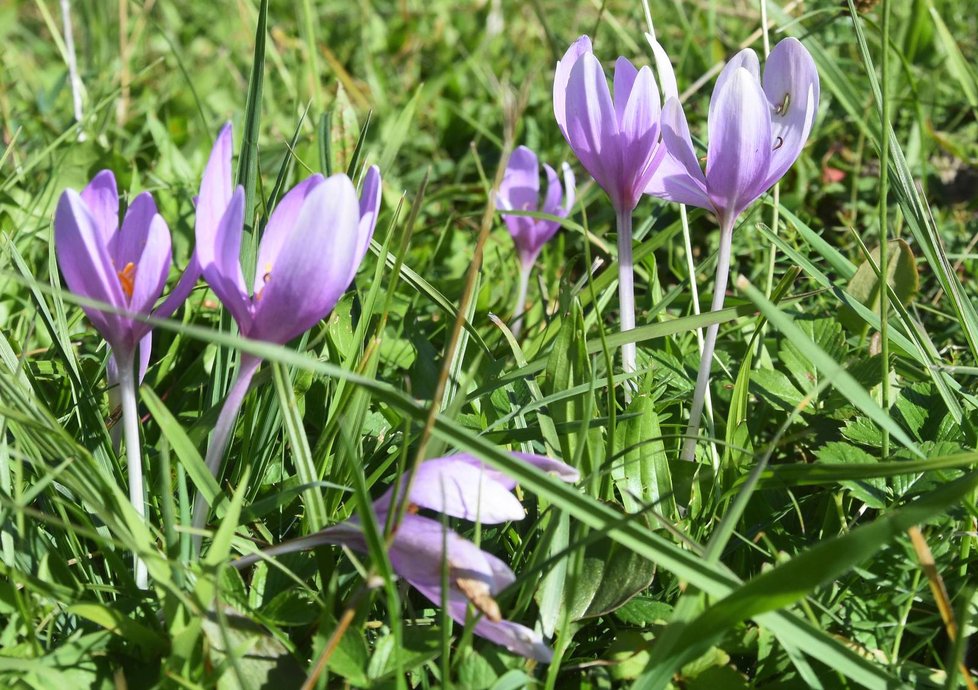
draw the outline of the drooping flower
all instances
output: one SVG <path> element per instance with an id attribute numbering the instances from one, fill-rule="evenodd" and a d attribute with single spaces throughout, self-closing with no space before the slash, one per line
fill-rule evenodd
<path id="1" fill-rule="evenodd" d="M 329 314 L 352 281 L 368 248 L 376 222 L 381 198 L 380 170 L 374 165 L 366 171 L 359 201 L 352 181 L 342 173 L 325 178 L 317 173 L 299 183 L 278 202 L 265 227 L 259 245 L 255 275 L 245 278 L 240 261 L 241 240 L 244 229 L 245 200 L 243 187 L 231 187 L 231 130 L 228 124 L 218 137 L 203 177 L 197 207 L 195 261 L 208 284 L 231 314 L 242 336 L 283 345 L 309 329 Z M 213 475 L 217 474 L 235 420 L 251 380 L 262 360 L 244 353 L 208 446 L 206 462 Z M 194 526 L 202 527 L 206 518 L 205 503 L 199 494 L 194 515 Z"/>
<path id="2" fill-rule="evenodd" d="M 593 54 L 590 38 L 584 35 L 571 45 L 556 66 L 553 93 L 555 118 L 565 138 L 584 167 L 608 195 L 616 212 L 619 277 L 619 299 L 621 331 L 635 329 L 635 306 L 632 249 L 632 214 L 641 196 L 656 175 L 667 151 L 660 138 L 660 93 L 651 69 L 647 65 L 638 70 L 627 58 L 619 57 L 615 66 L 612 95 L 602 67 Z M 648 36 L 665 99 L 678 96 L 674 72 L 667 55 L 652 37 Z M 623 370 L 628 374 L 637 370 L 635 342 L 627 342 L 622 347 Z"/>
<path id="3" fill-rule="evenodd" d="M 80 194 L 70 189 L 62 193 L 57 206 L 54 225 L 56 256 L 66 284 L 72 292 L 107 304 L 117 311 L 104 311 L 96 307 L 82 306 L 86 315 L 110 346 L 108 378 L 119 387 L 112 397 L 122 405 L 130 499 L 139 516 L 145 516 L 141 459 L 135 391 L 136 383 L 145 373 L 151 349 L 151 326 L 136 316 L 141 315 L 169 316 L 179 303 L 170 299 L 169 305 L 154 312 L 154 307 L 161 295 L 171 264 L 171 240 L 167 224 L 158 213 L 152 197 L 147 191 L 138 195 L 129 204 L 120 229 L 119 220 L 119 197 L 115 178 L 111 171 L 105 170 L 97 174 Z M 145 588 L 149 582 L 146 565 L 134 556 L 135 581 L 138 587 Z M 137 347 L 139 352 L 139 373 L 134 372 Z"/>
<path id="4" fill-rule="evenodd" d="M 471 605 L 478 617 L 473 628 L 475 633 L 520 655 L 545 662 L 552 660 L 552 652 L 536 631 L 504 618 L 495 596 L 515 581 L 515 575 L 506 564 L 434 519 L 415 514 L 418 509 L 428 509 L 454 517 L 491 524 L 520 520 L 525 516 L 523 507 L 513 494 L 516 482 L 503 473 L 488 467 L 471 455 L 460 454 L 426 461 L 419 466 L 409 487 L 402 486 L 397 497 L 407 496 L 408 511 L 397 525 L 389 542 L 388 555 L 393 569 L 435 605 L 447 601 L 449 617 L 465 625 Z M 267 550 L 264 555 L 273 556 L 326 544 L 340 544 L 364 553 L 368 551 L 359 519 L 353 518 L 315 534 Z M 580 473 L 560 461 L 532 454 L 512 453 L 517 457 L 568 482 L 578 481 Z M 378 524 L 384 524 L 390 511 L 398 505 L 390 488 L 373 505 Z M 250 555 L 236 562 L 236 567 L 242 567 L 259 559 Z M 448 588 L 443 587 L 443 569 L 448 566 Z"/>
<path id="5" fill-rule="evenodd" d="M 722 309 L 728 277 L 734 225 L 739 215 L 753 202 L 779 181 L 799 156 L 814 123 L 819 101 L 819 79 L 813 58 L 797 39 L 787 38 L 778 43 L 768 57 L 762 80 L 758 58 L 752 49 L 743 50 L 732 58 L 718 77 L 711 100 L 708 117 L 708 148 L 705 174 L 695 154 L 684 112 L 677 98 L 668 99 L 662 114 L 663 137 L 669 152 L 657 176 L 652 179 L 646 189 L 649 194 L 677 202 L 705 208 L 716 214 L 721 230 L 712 310 Z M 716 324 L 709 326 L 705 340 L 682 453 L 684 459 L 693 461 L 718 328 Z"/>
<path id="6" fill-rule="evenodd" d="M 516 306 L 514 313 L 518 315 L 512 330 L 518 338 L 522 322 L 522 313 L 525 306 L 530 272 L 543 246 L 556 233 L 560 226 L 559 221 L 510 214 L 505 211 L 537 211 L 559 217 L 566 217 L 572 209 L 575 201 L 575 182 L 573 172 L 565 162 L 562 167 L 564 181 L 563 188 L 557 174 L 551 166 L 542 164 L 547 178 L 547 190 L 541 200 L 540 187 L 540 165 L 536 154 L 526 146 L 519 146 L 511 155 L 496 197 L 496 202 L 516 246 L 520 261 L 520 284 Z"/>
<path id="7" fill-rule="evenodd" d="M 669 153 L 660 173 L 652 179 L 646 189 L 649 194 L 714 211 L 722 227 L 730 226 L 748 206 L 781 179 L 800 154 L 813 125 L 819 102 L 819 78 L 812 56 L 797 39 L 788 37 L 780 41 L 770 53 L 761 79 L 759 61 L 754 50 L 745 49 L 732 58 L 718 77 L 711 100 L 708 118 L 708 148 L 705 175 L 695 154 L 683 108 L 677 99 L 668 99 L 662 114 L 663 137 Z"/>

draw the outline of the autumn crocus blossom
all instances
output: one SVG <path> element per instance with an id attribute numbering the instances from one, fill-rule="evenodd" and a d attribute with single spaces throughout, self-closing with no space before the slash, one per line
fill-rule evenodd
<path id="1" fill-rule="evenodd" d="M 154 307 L 161 295 L 171 264 L 171 242 L 169 230 L 149 193 L 144 192 L 131 199 L 120 229 L 119 220 L 119 197 L 115 178 L 111 171 L 106 170 L 97 174 L 80 193 L 70 189 L 62 193 L 57 206 L 54 225 L 56 256 L 67 286 L 73 293 L 108 304 L 115 311 L 106 311 L 90 306 L 82 306 L 85 314 L 111 347 L 109 376 L 118 382 L 118 399 L 122 405 L 130 499 L 138 514 L 145 515 L 141 461 L 135 391 L 136 381 L 145 371 L 151 348 L 150 324 L 135 317 L 149 314 L 165 319 L 179 306 L 179 300 L 168 300 L 161 309 L 154 312 Z M 148 586 L 145 564 L 135 558 L 135 578 L 140 589 Z M 135 373 L 135 355 L 139 349 L 139 374 Z"/>
<path id="2" fill-rule="evenodd" d="M 460 624 L 465 625 L 470 605 L 478 617 L 473 628 L 475 633 L 520 655 L 545 662 L 552 660 L 552 652 L 537 632 L 520 624 L 504 619 L 495 596 L 515 581 L 514 573 L 504 562 L 443 525 L 437 520 L 416 514 L 417 509 L 426 509 L 453 517 L 490 524 L 521 520 L 526 513 L 512 492 L 517 482 L 505 474 L 488 467 L 471 455 L 459 454 L 421 462 L 408 488 L 402 486 L 397 495 L 406 501 L 408 510 L 396 526 L 388 545 L 388 556 L 394 571 L 436 605 L 447 602 L 449 616 Z M 358 518 L 352 518 L 318 533 L 266 550 L 263 555 L 270 556 L 332 544 L 343 545 L 363 553 L 369 552 Z M 580 473 L 563 462 L 532 454 L 512 453 L 518 458 L 568 482 L 578 481 Z M 401 501 L 394 501 L 394 490 L 390 489 L 372 505 L 379 524 L 386 523 L 388 515 Z M 239 568 L 254 562 L 261 556 L 248 556 L 234 563 Z M 443 583 L 445 566 L 448 570 L 447 589 Z"/>
<path id="3" fill-rule="evenodd" d="M 608 195 L 616 211 L 618 240 L 619 294 L 622 331 L 635 328 L 632 253 L 632 213 L 643 193 L 655 176 L 666 152 L 660 138 L 660 93 L 651 69 L 647 65 L 638 70 L 627 58 L 619 57 L 615 66 L 612 95 L 602 67 L 593 54 L 590 38 L 582 35 L 566 52 L 556 65 L 553 93 L 554 111 L 557 122 L 568 143 L 584 167 Z M 670 61 L 661 46 L 649 37 L 663 94 L 667 100 L 678 95 L 675 77 Z M 627 374 L 636 370 L 636 351 L 634 342 L 623 346 L 623 367 Z"/>
<path id="4" fill-rule="evenodd" d="M 366 171 L 360 200 L 351 180 L 341 173 L 327 178 L 317 174 L 300 182 L 282 198 L 270 216 L 259 243 L 255 276 L 245 279 L 239 258 L 244 225 L 245 200 L 243 187 L 231 187 L 231 130 L 229 125 L 220 133 L 206 169 L 197 206 L 196 239 L 196 260 L 205 279 L 236 322 L 242 336 L 283 345 L 327 317 L 351 283 L 370 243 L 379 210 L 382 183 L 376 165 Z M 234 383 L 230 389 L 208 447 L 206 465 L 216 477 L 231 430 L 249 384 L 261 361 L 253 355 L 242 354 Z M 194 524 L 201 527 L 206 516 L 202 496 L 198 496 Z"/>
<path id="5" fill-rule="evenodd" d="M 561 224 L 555 220 L 510 214 L 506 211 L 537 211 L 562 218 L 570 214 L 575 200 L 575 182 L 573 172 L 565 162 L 562 167 L 564 181 L 563 188 L 557 174 L 551 166 L 542 164 L 547 178 L 547 190 L 541 200 L 540 179 L 540 164 L 535 153 L 526 146 L 519 146 L 511 155 L 495 198 L 518 252 L 521 266 L 518 296 L 514 312 L 517 316 L 512 329 L 514 335 L 519 337 L 526 300 L 530 272 L 544 244 L 554 236 Z"/>
<path id="6" fill-rule="evenodd" d="M 707 209 L 716 213 L 721 232 L 712 310 L 721 309 L 729 271 L 732 234 L 737 217 L 754 201 L 779 181 L 799 156 L 814 123 L 819 101 L 819 79 L 813 59 L 797 38 L 786 38 L 778 43 L 768 57 L 762 80 L 757 55 L 750 49 L 742 51 L 730 60 L 717 79 L 708 114 L 708 148 L 705 173 L 701 168 L 693 148 L 685 115 L 678 99 L 670 98 L 662 111 L 663 137 L 669 152 L 658 176 L 651 180 L 646 191 L 655 196 Z M 693 459 L 718 326 L 714 324 L 708 330 L 704 345 L 683 453 L 684 459 Z"/>

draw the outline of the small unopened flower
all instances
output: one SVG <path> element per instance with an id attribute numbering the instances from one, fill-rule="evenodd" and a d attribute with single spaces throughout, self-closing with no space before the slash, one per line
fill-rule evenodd
<path id="1" fill-rule="evenodd" d="M 515 312 L 517 316 L 512 331 L 518 337 L 521 327 L 523 310 L 525 306 L 530 272 L 545 243 L 552 238 L 561 225 L 555 220 L 510 214 L 506 211 L 536 211 L 562 218 L 567 216 L 573 208 L 575 197 L 575 181 L 572 169 L 565 163 L 561 164 L 564 181 L 563 188 L 555 170 L 549 164 L 542 164 L 548 182 L 546 192 L 541 197 L 540 180 L 540 164 L 535 153 L 526 146 L 519 146 L 511 155 L 496 197 L 496 202 L 515 244 L 520 260 L 520 284 Z"/>
<path id="2" fill-rule="evenodd" d="M 477 618 L 473 628 L 475 633 L 517 654 L 544 662 L 552 660 L 552 652 L 538 632 L 503 617 L 496 596 L 515 581 L 515 575 L 508 565 L 434 519 L 416 514 L 421 508 L 454 517 L 490 524 L 521 520 L 525 515 L 524 509 L 512 492 L 516 484 L 513 479 L 465 453 L 426 461 L 420 464 L 409 487 L 402 485 L 394 501 L 394 490 L 390 489 L 375 502 L 373 508 L 379 524 L 385 524 L 388 516 L 406 497 L 407 509 L 389 541 L 388 554 L 393 570 L 437 606 L 447 601 L 449 617 L 464 626 L 471 610 Z M 269 556 L 331 544 L 343 545 L 363 553 L 368 550 L 359 519 L 352 518 L 316 534 L 274 547 L 264 553 Z M 568 482 L 578 481 L 579 472 L 565 463 L 538 455 L 513 453 L 517 457 Z M 248 556 L 236 562 L 238 568 L 258 560 L 258 556 Z M 446 567 L 448 572 L 448 587 L 444 588 L 443 575 Z"/>

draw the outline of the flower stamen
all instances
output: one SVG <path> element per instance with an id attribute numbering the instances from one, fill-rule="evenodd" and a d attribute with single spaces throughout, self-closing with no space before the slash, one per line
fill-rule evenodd
<path id="1" fill-rule="evenodd" d="M 135 275 L 135 266 L 133 262 L 128 262 L 122 270 L 117 272 L 117 275 L 123 290 L 127 298 L 131 299 L 133 295 Z"/>

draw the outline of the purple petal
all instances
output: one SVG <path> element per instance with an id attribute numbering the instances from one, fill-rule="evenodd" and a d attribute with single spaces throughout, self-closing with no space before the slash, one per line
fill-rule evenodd
<path id="1" fill-rule="evenodd" d="M 225 212 L 217 226 L 214 236 L 215 248 L 221 250 L 208 263 L 202 265 L 204 278 L 235 320 L 244 335 L 250 335 L 253 318 L 250 298 L 247 293 L 240 264 L 240 244 L 243 231 L 244 201 L 244 189 L 239 185 L 235 190 Z"/>
<path id="2" fill-rule="evenodd" d="M 713 94 L 717 94 L 731 76 L 735 73 L 738 68 L 746 69 L 759 83 L 760 79 L 760 67 L 758 58 L 756 54 L 753 50 L 748 48 L 740 51 L 731 58 L 726 64 L 715 82 Z M 709 111 L 709 117 L 713 118 L 713 112 L 714 104 L 712 99 Z"/>
<path id="3" fill-rule="evenodd" d="M 520 501 L 512 494 L 507 486 L 499 482 L 494 473 L 487 471 L 482 467 L 451 456 L 425 461 L 418 466 L 411 484 L 408 500 L 412 504 L 459 518 L 491 524 L 520 520 L 526 516 Z M 376 502 L 377 510 L 386 512 L 390 507 L 393 488 Z"/>
<path id="4" fill-rule="evenodd" d="M 673 98 L 666 102 L 661 118 L 663 141 L 669 153 L 646 188 L 646 193 L 672 201 L 691 205 L 712 210 L 713 206 L 706 191 L 706 179 L 694 151 L 684 112 L 677 98 Z"/>
<path id="5" fill-rule="evenodd" d="M 441 590 L 443 560 L 447 561 L 449 582 L 453 582 L 460 578 L 483 583 L 491 594 L 498 591 L 496 584 L 499 577 L 493 564 L 487 558 L 487 554 L 470 541 L 435 520 L 417 515 L 408 514 L 404 516 L 395 533 L 389 551 L 390 564 L 398 574 L 424 593 Z M 438 599 L 431 598 L 433 602 L 440 603 Z"/>
<path id="6" fill-rule="evenodd" d="M 543 167 L 547 180 L 547 191 L 541 211 L 548 214 L 560 216 L 565 215 L 561 203 L 563 192 L 558 175 L 550 165 L 544 163 Z"/>
<path id="7" fill-rule="evenodd" d="M 474 633 L 497 644 L 518 655 L 545 663 L 550 663 L 553 658 L 553 652 L 544 641 L 540 633 L 517 623 L 507 620 L 493 621 L 484 616 L 475 624 L 473 629 Z M 460 617 L 452 616 L 458 622 L 464 624 L 464 607 Z M 455 614 L 457 607 L 453 607 L 451 613 Z"/>
<path id="8" fill-rule="evenodd" d="M 786 38 L 778 43 L 771 52 L 765 66 L 763 85 L 765 93 L 773 108 L 772 121 L 772 152 L 769 172 L 762 185 L 763 191 L 769 188 L 781 178 L 798 157 L 809 135 L 817 112 L 819 99 L 819 78 L 815 64 L 810 54 L 796 38 Z"/>
<path id="9" fill-rule="evenodd" d="M 563 206 L 559 215 L 567 216 L 572 212 L 576 199 L 576 186 L 575 177 L 571 166 L 564 162 L 562 165 L 562 169 L 564 181 L 564 192 L 565 196 Z"/>
<path id="10" fill-rule="evenodd" d="M 195 230 L 196 246 L 195 250 L 202 269 L 212 262 L 219 250 L 215 243 L 218 229 L 233 194 L 233 188 L 231 167 L 232 149 L 232 127 L 229 121 L 221 130 L 215 142 L 202 178 L 196 208 Z"/>
<path id="11" fill-rule="evenodd" d="M 584 167 L 607 193 L 617 209 L 624 205 L 626 194 L 620 181 L 620 155 L 617 118 L 605 76 L 600 64 L 592 54 L 586 52 L 572 69 L 568 85 L 566 110 L 567 140 Z"/>
<path id="12" fill-rule="evenodd" d="M 66 190 L 60 197 L 56 211 L 54 228 L 57 259 L 68 288 L 74 293 L 110 304 L 121 309 L 126 308 L 126 299 L 114 270 L 101 234 L 96 228 L 96 222 L 79 194 L 72 190 Z M 91 307 L 82 307 L 90 320 L 114 348 L 126 348 L 126 335 L 130 330 L 127 320 L 115 314 L 105 313 Z"/>
<path id="13" fill-rule="evenodd" d="M 103 242 L 106 246 L 119 227 L 119 199 L 116 180 L 113 173 L 109 170 L 101 170 L 79 194 L 92 215 L 96 231 L 100 234 Z"/>
<path id="14" fill-rule="evenodd" d="M 264 229 L 259 246 L 253 292 L 257 295 L 265 286 L 264 276 L 272 270 L 282 249 L 288 242 L 296 227 L 297 220 L 307 197 L 314 188 L 324 182 L 325 178 L 319 174 L 314 174 L 299 183 L 283 196 L 272 213 Z"/>
<path id="15" fill-rule="evenodd" d="M 679 96 L 676 78 L 672 65 L 667 53 L 654 37 L 650 34 L 646 32 L 645 36 L 652 50 L 658 77 L 658 82 L 662 92 L 662 100 L 667 101 L 671 98 L 678 98 Z"/>
<path id="16" fill-rule="evenodd" d="M 144 191 L 134 198 L 127 209 L 120 231 L 112 235 L 107 246 L 109 254 L 116 271 L 121 271 L 130 263 L 138 265 L 149 234 L 151 222 L 157 214 L 157 209 L 154 201 L 150 193 Z"/>
<path id="17" fill-rule="evenodd" d="M 177 284 L 161 305 L 153 314 L 156 318 L 165 319 L 170 317 L 186 300 L 202 275 L 202 271 L 197 260 L 196 254 L 192 254 L 189 263 L 183 272 Z"/>
<path id="18" fill-rule="evenodd" d="M 373 164 L 367 171 L 363 180 L 359 203 L 360 215 L 358 230 L 358 245 L 355 259 L 350 278 L 352 280 L 369 247 L 370 241 L 373 235 L 378 217 L 382 193 L 382 182 L 379 167 Z"/>
<path id="19" fill-rule="evenodd" d="M 539 196 L 539 163 L 536 154 L 526 146 L 520 146 L 514 150 L 510 157 L 502 179 L 497 197 L 501 209 L 505 210 L 534 211 L 538 210 Z"/>
<path id="20" fill-rule="evenodd" d="M 569 140 L 566 123 L 566 97 L 570 75 L 573 68 L 583 54 L 592 52 L 592 46 L 589 36 L 583 35 L 568 48 L 562 59 L 557 62 L 555 71 L 553 93 L 554 112 L 558 125 L 565 137 Z"/>
<path id="21" fill-rule="evenodd" d="M 653 160 L 659 136 L 660 104 L 659 96 L 650 67 L 643 67 L 638 73 L 619 124 L 622 164 L 623 184 L 628 185 L 633 207 L 644 188 L 647 180 L 656 170 L 650 164 Z"/>
<path id="22" fill-rule="evenodd" d="M 351 264 L 355 264 L 358 241 L 359 204 L 352 182 L 343 174 L 332 176 L 311 190 L 296 220 L 287 242 L 282 248 L 266 278 L 263 291 L 255 296 L 255 330 L 251 337 L 283 343 L 309 329 L 329 313 L 350 283 Z"/>
<path id="23" fill-rule="evenodd" d="M 617 121 L 620 125 L 623 119 L 625 108 L 629 101 L 635 81 L 638 75 L 638 70 L 627 58 L 620 56 L 616 61 L 613 79 L 613 99 Z"/>
<path id="24" fill-rule="evenodd" d="M 148 368 L 152 352 L 152 332 L 150 329 L 142 338 L 138 344 L 138 372 L 137 385 L 142 383 Z"/>
<path id="25" fill-rule="evenodd" d="M 757 79 L 746 69 L 738 67 L 728 77 L 719 90 L 714 92 L 708 123 L 709 143 L 706 171 L 707 186 L 711 199 L 717 210 L 729 222 L 757 197 L 755 190 L 767 174 L 771 151 L 771 122 L 770 107 Z"/>
<path id="26" fill-rule="evenodd" d="M 171 263 L 171 240 L 169 230 L 163 218 L 157 214 L 152 219 L 139 257 L 136 262 L 132 296 L 129 302 L 131 311 L 148 315 L 159 298 L 165 284 Z M 138 332 L 148 332 L 150 325 L 143 323 L 136 323 L 133 328 Z M 122 230 L 125 232 L 125 222 Z"/>

